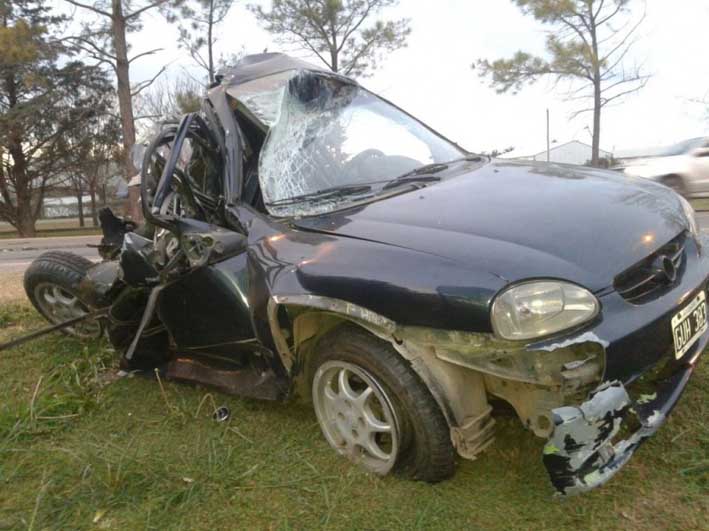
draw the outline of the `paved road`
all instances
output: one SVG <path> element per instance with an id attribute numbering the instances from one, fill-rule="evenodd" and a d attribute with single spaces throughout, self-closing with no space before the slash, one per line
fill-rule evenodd
<path id="1" fill-rule="evenodd" d="M 7 272 L 23 272 L 36 257 L 49 250 L 62 250 L 75 253 L 94 261 L 100 260 L 97 250 L 86 246 L 90 244 L 99 244 L 100 236 L 89 236 L 59 237 L 23 239 L 0 239 L 0 273 Z"/>
<path id="2" fill-rule="evenodd" d="M 34 259 L 42 253 L 48 250 L 63 250 L 76 253 L 95 261 L 100 260 L 96 249 L 90 248 L 86 244 L 97 244 L 101 236 L 77 236 L 75 237 L 39 238 L 31 239 L 0 239 L 0 273 L 7 272 L 23 272 Z M 703 232 L 709 234 L 709 212 L 699 212 L 696 217 Z"/>

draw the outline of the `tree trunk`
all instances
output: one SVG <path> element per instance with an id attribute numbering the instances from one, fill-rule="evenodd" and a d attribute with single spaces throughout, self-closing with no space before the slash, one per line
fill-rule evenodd
<path id="1" fill-rule="evenodd" d="M 91 184 L 89 188 L 91 209 L 91 215 L 94 228 L 99 226 L 97 214 L 96 195 L 96 188 L 95 184 Z"/>
<path id="2" fill-rule="evenodd" d="M 131 93 L 127 44 L 126 39 L 126 22 L 122 8 L 122 0 L 112 0 L 112 36 L 116 57 L 117 91 L 121 118 L 124 154 L 124 174 L 127 181 L 137 173 L 132 161 L 132 150 L 136 138 Z"/>
<path id="3" fill-rule="evenodd" d="M 339 65 L 338 62 L 338 53 L 337 48 L 335 44 L 331 44 L 330 48 L 331 62 L 331 68 L 333 72 L 338 72 Z"/>
<path id="4" fill-rule="evenodd" d="M 77 212 L 79 220 L 79 225 L 81 228 L 85 227 L 84 211 L 83 204 L 83 188 L 80 179 L 74 177 L 79 180 L 74 182 L 74 189 L 77 201 Z"/>
<path id="5" fill-rule="evenodd" d="M 22 202 L 18 196 L 18 208 L 17 229 L 20 237 L 36 237 L 35 220 L 32 215 L 32 210 L 31 205 L 28 200 L 27 203 L 23 208 L 19 208 L 21 202 L 25 203 L 24 198 Z"/>
<path id="6" fill-rule="evenodd" d="M 593 131 L 592 132 L 592 156 L 591 163 L 593 167 L 599 167 L 599 162 L 600 129 L 601 117 L 601 96 L 602 82 L 600 70 L 600 63 L 598 51 L 598 42 L 596 21 L 593 9 L 594 9 L 593 2 L 588 2 L 588 17 L 590 21 L 590 28 L 592 51 L 593 81 L 594 87 Z"/>
<path id="7" fill-rule="evenodd" d="M 594 83 L 594 105 L 593 118 L 592 141 L 592 164 L 595 168 L 599 166 L 600 140 L 601 112 L 601 92 L 600 79 L 599 81 Z"/>
<path id="8" fill-rule="evenodd" d="M 14 185 L 15 199 L 16 226 L 20 237 L 35 237 L 35 218 L 32 206 L 32 190 L 33 182 L 28 173 L 28 163 L 22 146 L 23 138 L 21 131 L 16 128 L 11 128 L 8 135 L 7 153 L 12 160 L 12 164 L 9 169 L 11 180 Z M 11 110 L 18 106 L 17 95 L 17 84 L 13 73 L 10 73 L 5 80 L 7 91 L 8 108 Z"/>
<path id="9" fill-rule="evenodd" d="M 214 14 L 214 0 L 210 0 L 208 30 L 208 37 L 207 41 L 208 51 L 208 66 L 209 86 L 214 82 L 214 76 L 213 45 L 213 28 L 214 22 L 213 18 Z"/>

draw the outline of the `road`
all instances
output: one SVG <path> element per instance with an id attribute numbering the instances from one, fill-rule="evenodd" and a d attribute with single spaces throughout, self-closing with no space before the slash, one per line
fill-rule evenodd
<path id="1" fill-rule="evenodd" d="M 101 236 L 77 236 L 75 237 L 39 238 L 29 239 L 0 239 L 0 273 L 7 272 L 20 273 L 24 271 L 34 259 L 42 253 L 49 250 L 61 250 L 73 252 L 94 261 L 99 261 L 99 257 L 96 249 L 87 247 L 88 244 L 98 244 Z M 703 233 L 709 234 L 709 212 L 697 212 L 697 219 Z"/>
<path id="2" fill-rule="evenodd" d="M 75 253 L 94 261 L 100 260 L 97 250 L 86 245 L 95 245 L 99 243 L 101 237 L 96 235 L 91 236 L 52 237 L 42 238 L 5 239 L 0 239 L 0 273 L 12 273 L 23 272 L 36 257 L 49 250 L 61 250 Z"/>

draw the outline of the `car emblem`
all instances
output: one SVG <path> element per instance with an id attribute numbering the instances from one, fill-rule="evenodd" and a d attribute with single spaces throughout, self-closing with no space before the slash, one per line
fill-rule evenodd
<path id="1" fill-rule="evenodd" d="M 670 257 L 666 255 L 660 255 L 653 261 L 652 268 L 654 273 L 654 277 L 659 280 L 661 280 L 669 284 L 675 282 L 677 275 L 677 271 L 674 263 Z"/>

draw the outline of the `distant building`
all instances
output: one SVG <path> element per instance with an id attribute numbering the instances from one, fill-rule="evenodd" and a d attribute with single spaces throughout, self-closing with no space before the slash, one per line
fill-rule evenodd
<path id="1" fill-rule="evenodd" d="M 580 165 L 584 165 L 592 159 L 592 146 L 578 141 L 575 140 L 561 144 L 554 144 L 549 151 L 549 161 L 553 162 Z M 547 161 L 547 151 L 545 150 L 533 155 L 516 157 L 512 157 L 521 160 Z M 612 157 L 612 153 L 604 150 L 599 150 L 599 157 L 608 159 Z"/>
<path id="2" fill-rule="evenodd" d="M 43 201 L 41 218 L 47 219 L 60 218 L 73 218 L 79 215 L 78 197 L 68 196 L 58 197 L 45 198 Z M 86 195 L 81 199 L 86 213 L 90 208 L 91 197 Z"/>

